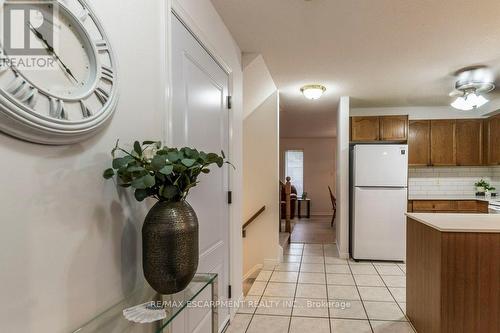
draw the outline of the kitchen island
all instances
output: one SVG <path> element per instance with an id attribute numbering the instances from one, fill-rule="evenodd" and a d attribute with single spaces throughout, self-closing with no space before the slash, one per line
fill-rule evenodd
<path id="1" fill-rule="evenodd" d="M 500 333 L 500 215 L 478 214 L 453 214 L 407 213 L 407 299 L 406 310 L 408 318 L 419 333 L 457 332 Z"/>

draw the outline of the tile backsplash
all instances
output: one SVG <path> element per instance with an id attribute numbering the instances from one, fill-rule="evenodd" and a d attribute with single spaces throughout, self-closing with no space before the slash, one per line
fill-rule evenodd
<path id="1" fill-rule="evenodd" d="M 438 195 L 469 195 L 473 196 L 476 191 L 474 184 L 482 178 L 491 183 L 499 192 L 500 188 L 500 167 L 429 167 L 425 168 L 409 168 L 409 196 Z"/>

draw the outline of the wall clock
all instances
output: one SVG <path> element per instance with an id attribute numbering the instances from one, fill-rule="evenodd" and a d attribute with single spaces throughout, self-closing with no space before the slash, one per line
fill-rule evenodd
<path id="1" fill-rule="evenodd" d="M 69 144 L 81 141 L 95 134 L 111 117 L 116 107 L 118 97 L 117 66 L 110 42 L 99 20 L 85 0 L 62 0 L 36 3 L 36 9 L 42 14 L 45 21 L 51 19 L 50 25 L 39 25 L 29 20 L 25 21 L 31 39 L 38 45 L 41 52 L 45 52 L 44 59 L 53 65 L 51 69 L 32 70 L 8 60 L 14 59 L 4 42 L 0 47 L 0 90 L 0 130 L 6 133 L 28 141 L 46 144 Z M 49 39 L 52 27 L 55 31 L 53 41 Z"/>

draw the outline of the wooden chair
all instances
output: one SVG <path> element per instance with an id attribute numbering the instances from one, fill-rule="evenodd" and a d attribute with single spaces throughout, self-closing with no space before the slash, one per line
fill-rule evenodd
<path id="1" fill-rule="evenodd" d="M 333 215 L 331 222 L 331 227 L 333 227 L 336 216 L 336 199 L 329 185 L 328 187 L 330 196 L 332 205 Z"/>

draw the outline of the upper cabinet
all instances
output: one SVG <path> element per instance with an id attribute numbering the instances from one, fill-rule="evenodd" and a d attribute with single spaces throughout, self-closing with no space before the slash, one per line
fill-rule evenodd
<path id="1" fill-rule="evenodd" d="M 406 141 L 408 136 L 408 116 L 356 116 L 351 118 L 351 142 L 393 141 Z"/>
<path id="2" fill-rule="evenodd" d="M 380 130 L 379 117 L 363 117 L 351 117 L 351 141 L 375 141 L 379 140 Z"/>
<path id="3" fill-rule="evenodd" d="M 456 138 L 455 134 L 456 120 L 431 120 L 431 139 L 430 143 L 431 155 L 431 165 L 436 166 L 451 166 L 456 165 Z"/>
<path id="4" fill-rule="evenodd" d="M 486 150 L 486 163 L 489 165 L 500 165 L 500 115 L 492 117 L 485 121 L 485 126 Z"/>
<path id="5" fill-rule="evenodd" d="M 430 157 L 430 120 L 413 120 L 409 122 L 409 134 L 408 138 L 409 150 L 409 165 L 416 166 L 427 166 L 431 164 Z"/>
<path id="6" fill-rule="evenodd" d="M 475 166 L 483 164 L 483 141 L 483 121 L 480 119 L 462 119 L 460 120 L 456 120 L 456 165 L 461 166 Z"/>
<path id="7" fill-rule="evenodd" d="M 384 116 L 379 118 L 380 128 L 380 140 L 387 141 L 406 141 L 408 137 L 408 116 Z"/>

